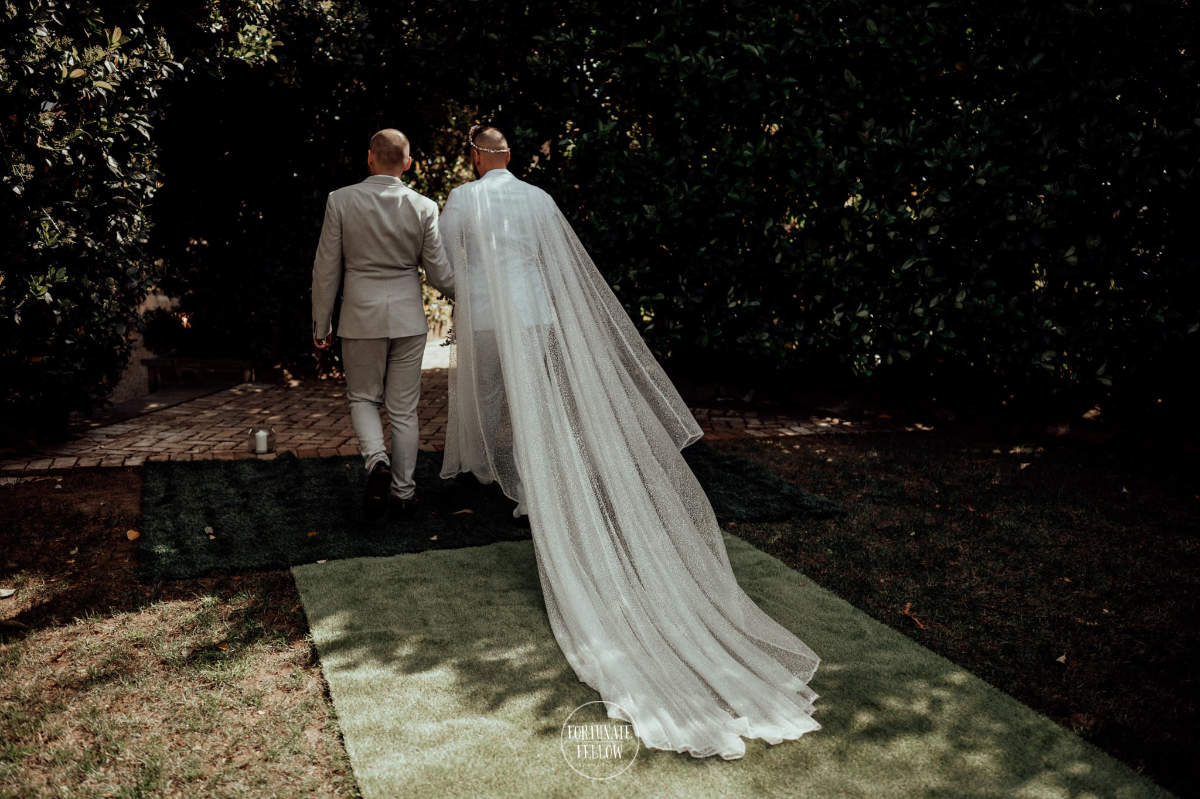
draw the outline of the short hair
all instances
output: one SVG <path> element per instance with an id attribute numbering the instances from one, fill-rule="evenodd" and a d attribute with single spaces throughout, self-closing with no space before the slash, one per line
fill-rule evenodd
<path id="1" fill-rule="evenodd" d="M 374 156 L 377 163 L 385 167 L 401 167 L 410 155 L 410 144 L 406 136 L 398 130 L 390 128 L 378 131 L 371 137 L 369 149 Z"/>

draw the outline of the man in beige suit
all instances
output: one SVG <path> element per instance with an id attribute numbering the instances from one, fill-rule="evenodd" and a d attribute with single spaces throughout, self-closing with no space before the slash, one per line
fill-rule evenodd
<path id="1" fill-rule="evenodd" d="M 369 178 L 329 193 L 321 235 L 313 267 L 312 296 L 314 346 L 324 350 L 332 344 L 332 313 L 340 285 L 343 293 L 337 334 L 341 340 L 351 418 L 368 474 L 365 508 L 369 518 L 380 518 L 390 499 L 394 513 L 403 514 L 415 503 L 413 475 L 418 447 L 418 408 L 422 356 L 427 336 L 418 265 L 424 268 L 429 283 L 448 296 L 453 297 L 453 276 L 439 236 L 436 203 L 405 186 L 400 177 L 411 165 L 409 142 L 402 132 L 385 128 L 372 137 L 368 154 Z M 385 405 L 392 437 L 391 458 L 386 451 L 378 408 Z"/>

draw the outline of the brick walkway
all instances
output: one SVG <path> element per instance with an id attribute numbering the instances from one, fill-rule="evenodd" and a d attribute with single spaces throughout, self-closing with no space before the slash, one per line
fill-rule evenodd
<path id="1" fill-rule="evenodd" d="M 359 454 L 350 421 L 343 384 L 339 381 L 313 381 L 293 386 L 249 383 L 111 424 L 94 427 L 73 440 L 32 455 L 0 461 L 0 471 L 9 477 L 50 470 L 102 466 L 138 466 L 149 460 L 175 460 L 273 458 L 276 454 L 254 455 L 248 451 L 248 431 L 253 427 L 272 427 L 276 432 L 276 451 L 294 451 L 300 458 Z M 793 418 L 755 412 L 694 408 L 693 413 L 705 431 L 707 441 L 746 437 L 791 436 L 858 430 L 846 420 L 823 418 Z M 443 449 L 447 409 L 447 370 L 430 369 L 423 372 L 422 399 L 419 411 L 421 449 Z"/>

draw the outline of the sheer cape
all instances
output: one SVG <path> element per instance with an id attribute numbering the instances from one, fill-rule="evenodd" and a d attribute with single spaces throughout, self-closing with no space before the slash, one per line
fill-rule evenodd
<path id="1" fill-rule="evenodd" d="M 552 632 L 578 678 L 621 709 L 609 713 L 630 722 L 645 746 L 730 759 L 745 755 L 744 736 L 776 743 L 821 728 L 811 715 L 816 694 L 807 686 L 820 660 L 800 639 L 765 614 L 737 585 L 711 505 L 679 451 L 703 433 L 550 196 L 503 169 L 453 190 L 439 223 L 457 286 L 443 478 L 469 471 L 485 483 L 495 480 L 529 517 L 541 585 Z"/>

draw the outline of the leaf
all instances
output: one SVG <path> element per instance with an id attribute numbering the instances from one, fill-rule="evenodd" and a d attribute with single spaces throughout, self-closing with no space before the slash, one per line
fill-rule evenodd
<path id="1" fill-rule="evenodd" d="M 127 539 L 131 541 L 137 540 L 140 536 L 140 532 L 135 529 L 129 529 L 126 533 Z"/>
<path id="2" fill-rule="evenodd" d="M 110 91 L 114 91 L 114 86 L 110 83 L 104 80 L 94 81 L 93 85 L 94 87 L 104 89 Z"/>
<path id="3" fill-rule="evenodd" d="M 454 512 L 452 515 L 469 514 L 473 514 L 473 509 L 465 508 Z"/>
<path id="4" fill-rule="evenodd" d="M 217 647 L 220 651 L 224 652 L 228 651 L 229 647 L 228 643 L 222 642 L 218 644 L 217 643 Z"/>
<path id="5" fill-rule="evenodd" d="M 83 77 L 87 75 L 87 71 L 81 68 L 76 68 L 69 73 L 69 78 L 75 79 Z"/>
<path id="6" fill-rule="evenodd" d="M 912 606 L 912 602 L 906 602 L 905 606 L 902 612 L 902 614 L 908 617 L 921 629 L 926 629 L 926 626 L 911 612 Z"/>
<path id="7" fill-rule="evenodd" d="M 16 589 L 10 588 L 0 588 L 0 599 L 5 599 L 11 597 L 16 594 Z"/>
<path id="8" fill-rule="evenodd" d="M 1057 663 L 1058 662 L 1065 665 L 1067 661 L 1067 657 L 1066 653 L 1062 654 L 1062 655 L 1055 659 Z"/>

